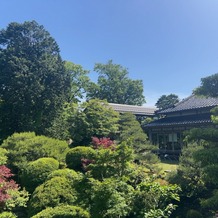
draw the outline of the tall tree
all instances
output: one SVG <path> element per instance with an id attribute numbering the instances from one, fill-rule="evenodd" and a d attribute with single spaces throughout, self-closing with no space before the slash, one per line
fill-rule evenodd
<path id="1" fill-rule="evenodd" d="M 84 98 L 90 83 L 90 80 L 88 76 L 87 76 L 89 72 L 90 71 L 84 70 L 82 66 L 68 61 L 65 61 L 64 65 L 66 70 L 69 74 L 71 78 L 71 101 L 74 102 L 78 102 L 82 100 Z"/>
<path id="2" fill-rule="evenodd" d="M 143 95 L 143 85 L 142 80 L 133 80 L 128 78 L 128 70 L 120 65 L 114 64 L 111 60 L 104 64 L 96 63 L 94 69 L 99 75 L 97 84 L 93 83 L 88 92 L 87 96 L 89 99 L 94 98 L 98 98 L 102 100 L 106 99 L 109 103 L 127 104 L 134 105 L 141 105 L 145 103 L 145 99 Z"/>
<path id="3" fill-rule="evenodd" d="M 44 28 L 35 21 L 25 22 L 21 24 L 17 23 L 10 23 L 7 28 L 0 31 L 0 97 L 1 101 L 0 108 L 0 127 L 1 137 L 4 138 L 14 132 L 29 131 L 35 131 L 38 133 L 42 133 L 46 128 L 50 126 L 57 112 L 62 105 L 63 102 L 67 100 L 68 94 L 70 90 L 70 79 L 68 74 L 66 73 L 63 62 L 60 56 L 59 48 L 56 42 Z"/>
<path id="4" fill-rule="evenodd" d="M 169 94 L 171 95 L 163 95 L 160 97 L 155 105 L 158 109 L 166 109 L 171 107 L 175 104 L 179 102 L 179 100 L 178 96 L 174 94 Z"/>
<path id="5" fill-rule="evenodd" d="M 141 127 L 140 123 L 137 120 L 135 116 L 131 113 L 124 113 L 120 115 L 119 126 L 119 133 L 118 140 L 122 142 L 128 139 L 132 139 L 132 144 L 136 155 L 135 159 L 138 160 L 142 161 L 147 165 L 148 163 L 149 169 L 155 167 L 151 164 L 159 162 L 157 155 L 155 155 L 152 151 L 152 150 L 156 150 L 157 148 L 149 143 L 147 135 L 146 135 Z"/>
<path id="6" fill-rule="evenodd" d="M 195 94 L 207 96 L 214 97 L 218 97 L 218 73 L 212 75 L 201 79 L 201 84 L 198 88 L 197 87 L 194 91 Z"/>
<path id="7" fill-rule="evenodd" d="M 112 137 L 116 134 L 118 130 L 118 126 L 119 114 L 116 112 L 110 107 L 109 106 L 107 102 L 102 100 L 96 99 L 89 100 L 91 101 L 81 103 L 72 118 L 67 121 L 71 122 L 71 126 L 69 130 L 71 136 L 73 140 L 73 144 L 76 145 L 89 145 L 91 141 L 93 136 L 102 137 Z"/>

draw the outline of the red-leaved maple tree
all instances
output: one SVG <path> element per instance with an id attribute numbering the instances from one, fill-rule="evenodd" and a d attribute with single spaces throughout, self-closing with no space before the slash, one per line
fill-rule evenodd
<path id="1" fill-rule="evenodd" d="M 10 197 L 9 193 L 8 195 L 8 190 L 17 190 L 18 188 L 18 186 L 13 179 L 9 179 L 14 175 L 10 172 L 12 171 L 4 165 L 1 165 L 0 168 L 0 209 L 4 207 L 5 203 Z"/>

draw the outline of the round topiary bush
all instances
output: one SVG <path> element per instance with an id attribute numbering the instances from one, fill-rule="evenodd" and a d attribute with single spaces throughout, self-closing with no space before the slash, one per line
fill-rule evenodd
<path id="1" fill-rule="evenodd" d="M 82 161 L 85 160 L 93 160 L 96 154 L 96 151 L 90 147 L 81 146 L 77 146 L 77 147 L 70 149 L 66 156 L 66 162 L 67 166 L 71 169 L 73 169 L 77 171 L 82 171 L 83 169 Z"/>
<path id="2" fill-rule="evenodd" d="M 48 180 L 41 185 L 36 188 L 31 197 L 29 202 L 28 211 L 30 217 L 49 207 L 55 207 L 61 204 L 74 204 L 77 199 L 78 194 L 74 187 L 74 183 L 68 179 L 64 177 L 59 177 L 57 176 L 53 178 L 49 180 Z"/>
<path id="3" fill-rule="evenodd" d="M 90 216 L 88 212 L 81 208 L 76 206 L 65 205 L 61 205 L 53 208 L 47 208 L 44 210 L 40 212 L 31 218 L 90 218 Z"/>
<path id="4" fill-rule="evenodd" d="M 40 158 L 45 157 L 50 157 L 54 158 L 64 165 L 65 164 L 65 160 L 66 154 L 69 150 L 69 148 L 68 144 L 64 141 L 59 140 L 51 138 L 44 136 L 36 136 L 35 133 L 31 132 L 24 132 L 20 133 L 15 133 L 11 136 L 6 139 L 1 146 L 1 147 L 6 149 L 8 152 L 7 156 L 8 156 L 7 164 L 9 165 L 12 170 L 16 172 L 16 171 L 18 167 L 19 171 L 25 169 L 28 162 L 34 161 Z"/>
<path id="5" fill-rule="evenodd" d="M 63 169 L 59 169 L 52 172 L 47 178 L 47 180 L 51 179 L 55 177 L 64 177 L 70 180 L 71 181 L 77 180 L 77 179 L 81 177 L 81 174 L 79 174 L 75 171 L 71 169 L 67 168 Z"/>
<path id="6" fill-rule="evenodd" d="M 38 160 L 34 161 L 28 163 L 26 167 L 23 171 L 21 175 L 21 182 L 24 187 L 30 192 L 32 193 L 35 189 L 35 188 L 43 183 L 47 178 L 49 174 L 53 171 L 58 169 L 59 167 L 59 162 L 53 158 L 39 158 Z"/>

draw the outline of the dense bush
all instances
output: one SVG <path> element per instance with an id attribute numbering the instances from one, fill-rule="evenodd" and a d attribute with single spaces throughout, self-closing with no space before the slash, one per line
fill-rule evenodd
<path id="1" fill-rule="evenodd" d="M 69 168 L 72 169 L 76 170 L 81 171 L 83 167 L 82 162 L 82 160 L 89 159 L 87 160 L 92 160 L 94 158 L 96 154 L 95 150 L 90 147 L 80 146 L 78 146 L 69 150 L 66 156 L 66 163 Z"/>
<path id="2" fill-rule="evenodd" d="M 22 133 L 16 133 L 9 137 L 3 142 L 2 147 L 7 149 L 8 151 L 8 164 L 19 169 L 24 169 L 26 166 L 28 162 L 37 160 L 38 159 L 44 157 L 52 157 L 59 161 L 59 162 L 64 163 L 66 154 L 69 149 L 67 143 L 56 139 L 50 138 L 43 136 L 36 136 L 35 133 L 31 132 L 26 132 Z"/>
<path id="3" fill-rule="evenodd" d="M 188 211 L 186 217 L 187 218 L 203 218 L 202 214 L 199 212 L 195 210 L 192 210 L 192 209 Z"/>
<path id="4" fill-rule="evenodd" d="M 83 209 L 79 207 L 67 205 L 63 205 L 52 208 L 47 208 L 34 216 L 31 218 L 89 218 L 90 216 L 88 212 Z"/>
<path id="5" fill-rule="evenodd" d="M 0 218 L 16 218 L 17 216 L 10 212 L 4 212 L 0 213 Z"/>
<path id="6" fill-rule="evenodd" d="M 23 171 L 21 177 L 22 184 L 29 192 L 33 192 L 35 188 L 44 182 L 49 174 L 53 171 L 58 169 L 59 167 L 59 162 L 53 158 L 40 158 L 35 161 L 29 162 L 26 167 Z"/>
<path id="7" fill-rule="evenodd" d="M 77 193 L 74 188 L 73 186 L 73 182 L 68 180 L 64 177 L 55 177 L 49 180 L 48 180 L 44 183 L 36 188 L 32 195 L 30 200 L 28 209 L 29 213 L 30 216 L 34 215 L 48 207 L 53 207 L 57 206 L 61 204 L 74 204 L 77 199 Z"/>
<path id="8" fill-rule="evenodd" d="M 51 172 L 47 178 L 47 180 L 49 180 L 55 177 L 63 177 L 69 179 L 71 181 L 73 181 L 81 177 L 81 174 L 79 174 L 75 171 L 71 169 L 66 168 L 64 169 L 59 169 L 52 172 Z"/>

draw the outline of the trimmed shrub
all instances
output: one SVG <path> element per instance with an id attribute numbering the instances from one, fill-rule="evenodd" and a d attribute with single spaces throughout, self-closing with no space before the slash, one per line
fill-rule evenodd
<path id="1" fill-rule="evenodd" d="M 77 172 L 71 169 L 66 168 L 64 169 L 59 169 L 52 172 L 47 178 L 47 180 L 51 179 L 55 177 L 64 177 L 71 181 L 73 181 L 79 178 L 80 176 Z"/>
<path id="2" fill-rule="evenodd" d="M 59 167 L 59 162 L 53 158 L 39 158 L 38 160 L 31 162 L 28 163 L 26 168 L 23 171 L 21 176 L 21 180 L 22 184 L 28 191 L 32 193 L 35 189 L 35 188 L 43 183 L 47 178 L 49 174 L 53 171 L 58 169 Z"/>
<path id="3" fill-rule="evenodd" d="M 73 169 L 77 171 L 82 171 L 83 169 L 82 160 L 91 160 L 95 157 L 96 153 L 96 151 L 90 147 L 80 146 L 78 146 L 69 150 L 66 156 L 66 162 L 67 166 L 71 169 Z"/>
<path id="4" fill-rule="evenodd" d="M 30 217 L 47 208 L 48 207 L 55 207 L 61 204 L 73 204 L 77 200 L 77 196 L 78 194 L 74 188 L 73 186 L 74 186 L 73 182 L 64 177 L 55 177 L 49 180 L 48 180 L 44 183 L 36 188 L 31 197 L 29 204 L 28 210 Z"/>
<path id="5" fill-rule="evenodd" d="M 76 206 L 65 205 L 61 205 L 53 208 L 47 208 L 34 216 L 31 218 L 90 218 L 90 216 L 88 212 L 81 208 Z"/>
<path id="6" fill-rule="evenodd" d="M 62 141 L 55 139 L 49 138 L 45 136 L 36 136 L 35 133 L 31 132 L 25 132 L 23 133 L 16 133 L 9 137 L 3 142 L 2 147 L 7 149 L 8 153 L 8 164 L 14 168 L 14 167 L 20 169 L 20 170 L 25 169 L 28 162 L 37 160 L 38 159 L 44 157 L 51 157 L 57 160 L 61 163 L 65 163 L 65 158 L 66 154 L 69 150 L 68 144 L 64 141 Z"/>

